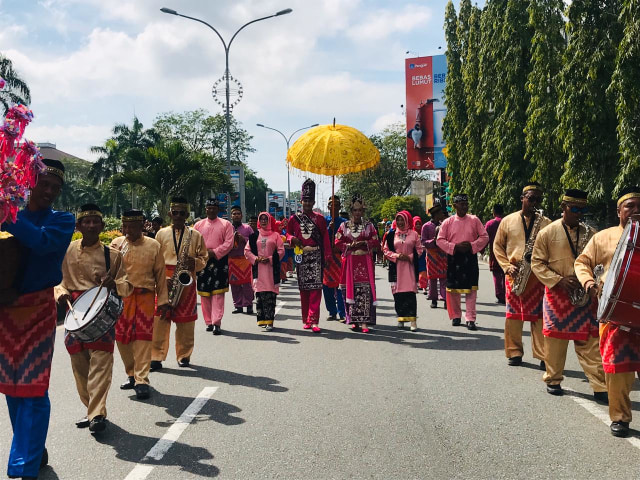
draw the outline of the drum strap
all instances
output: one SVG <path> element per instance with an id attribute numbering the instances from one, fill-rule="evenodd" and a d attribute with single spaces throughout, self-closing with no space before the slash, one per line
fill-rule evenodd
<path id="1" fill-rule="evenodd" d="M 110 270 L 110 254 L 109 247 L 105 245 L 103 246 L 104 250 L 105 264 L 106 268 L 106 272 L 109 272 Z"/>

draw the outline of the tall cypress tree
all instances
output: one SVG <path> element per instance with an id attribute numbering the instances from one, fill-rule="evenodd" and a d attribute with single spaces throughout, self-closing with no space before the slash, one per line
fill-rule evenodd
<path id="1" fill-rule="evenodd" d="M 582 187 L 589 191 L 592 201 L 599 205 L 599 209 L 604 213 L 612 198 L 619 156 L 616 132 L 617 123 L 614 96 L 606 94 L 615 66 L 617 47 L 623 34 L 618 19 L 622 0 L 583 0 L 572 2 L 568 9 L 567 30 L 569 41 L 564 57 L 564 64 L 560 77 L 559 88 L 560 96 L 558 111 L 560 121 L 558 131 L 567 159 L 562 182 L 565 187 Z M 610 207 L 607 213 L 612 214 Z"/>
<path id="2" fill-rule="evenodd" d="M 620 188 L 629 183 L 637 184 L 640 177 L 640 0 L 625 0 L 621 17 L 623 28 L 623 38 L 619 45 L 616 65 L 610 90 L 614 96 L 618 122 L 617 130 L 620 147 L 620 170 L 615 182 L 614 193 L 618 192 Z"/>
<path id="3" fill-rule="evenodd" d="M 565 41 L 563 35 L 564 23 L 562 12 L 564 7 L 563 0 L 531 0 L 529 7 L 529 22 L 533 30 L 531 62 L 532 68 L 527 80 L 527 90 L 531 96 L 527 111 L 527 122 L 525 130 L 526 151 L 525 158 L 535 169 L 533 178 L 541 183 L 545 191 L 545 209 L 549 212 L 555 212 L 558 207 L 562 186 L 558 180 L 565 160 L 557 134 L 558 119 L 557 115 L 558 95 L 557 83 L 562 64 L 562 58 L 565 47 Z"/>

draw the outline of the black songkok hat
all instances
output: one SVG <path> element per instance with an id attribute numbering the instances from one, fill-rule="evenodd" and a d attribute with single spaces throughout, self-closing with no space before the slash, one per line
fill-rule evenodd
<path id="1" fill-rule="evenodd" d="M 624 201 L 633 198 L 640 198 L 640 187 L 636 186 L 628 186 L 621 190 L 617 203 L 618 208 Z"/>
<path id="2" fill-rule="evenodd" d="M 586 205 L 587 201 L 588 193 L 585 191 L 577 189 L 567 189 L 562 199 L 563 202 L 583 204 Z"/>
<path id="3" fill-rule="evenodd" d="M 242 211 L 241 207 L 237 205 L 235 205 L 231 207 L 230 211 L 232 211 L 237 210 Z"/>
<path id="4" fill-rule="evenodd" d="M 205 203 L 205 206 L 208 207 L 214 206 L 215 207 L 219 207 L 219 201 L 217 197 L 212 197 L 208 199 L 207 199 Z"/>
<path id="5" fill-rule="evenodd" d="M 429 215 L 432 216 L 442 210 L 442 205 L 438 204 L 433 205 L 428 211 Z"/>
<path id="6" fill-rule="evenodd" d="M 92 203 L 88 203 L 81 206 L 78 214 L 77 215 L 77 220 L 81 220 L 83 218 L 90 216 L 97 216 L 101 218 L 103 217 L 102 213 L 100 209 L 97 205 Z"/>
<path id="7" fill-rule="evenodd" d="M 310 179 L 306 179 L 302 186 L 301 193 L 301 200 L 315 200 L 316 185 L 314 181 Z"/>
<path id="8" fill-rule="evenodd" d="M 189 204 L 188 200 L 184 197 L 180 196 L 176 196 L 176 197 L 171 198 L 170 204 L 170 208 L 183 208 L 188 211 L 189 211 Z"/>
<path id="9" fill-rule="evenodd" d="M 44 174 L 49 174 L 54 175 L 61 179 L 64 183 L 64 178 L 65 168 L 63 163 L 57 160 L 51 159 L 44 159 L 41 161 L 45 164 L 45 169 Z"/>
<path id="10" fill-rule="evenodd" d="M 468 195 L 465 193 L 459 193 L 455 195 L 454 195 L 451 203 L 468 202 Z"/>
<path id="11" fill-rule="evenodd" d="M 122 216 L 122 222 L 144 221 L 144 215 L 142 211 L 137 209 L 131 209 L 125 211 Z"/>

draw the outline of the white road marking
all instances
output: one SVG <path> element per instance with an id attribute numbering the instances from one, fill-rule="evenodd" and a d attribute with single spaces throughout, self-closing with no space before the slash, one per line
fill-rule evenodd
<path id="1" fill-rule="evenodd" d="M 602 421 L 605 425 L 610 426 L 611 422 L 607 409 L 596 404 L 593 400 L 589 400 L 577 395 L 571 395 L 570 397 L 578 404 L 584 408 L 595 417 Z M 636 448 L 640 449 L 640 438 L 630 436 L 625 439 Z M 569 392 L 576 393 L 574 390 L 562 387 L 563 389 Z"/>
<path id="2" fill-rule="evenodd" d="M 281 302 L 276 308 L 275 312 L 275 316 L 277 316 L 279 312 L 287 302 Z"/>
<path id="3" fill-rule="evenodd" d="M 179 438 L 203 407 L 216 391 L 219 387 L 205 387 L 169 429 L 162 438 L 157 441 L 157 442 L 145 456 L 124 479 L 127 480 L 145 480 L 154 468 L 155 465 L 141 463 L 146 461 L 153 460 L 158 461 L 162 459 L 172 446 Z"/>

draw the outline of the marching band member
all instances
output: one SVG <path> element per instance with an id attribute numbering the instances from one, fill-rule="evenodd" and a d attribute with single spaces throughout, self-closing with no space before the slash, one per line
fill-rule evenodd
<path id="1" fill-rule="evenodd" d="M 447 310 L 453 326 L 460 325 L 462 313 L 461 308 L 461 295 L 465 293 L 465 313 L 466 325 L 469 330 L 476 330 L 476 304 L 479 275 L 477 253 L 486 247 L 488 240 L 488 235 L 481 221 L 474 215 L 468 214 L 469 205 L 467 195 L 462 193 L 453 196 L 453 205 L 457 214 L 445 219 L 440 228 L 437 239 L 437 244 L 447 255 Z"/>
<path id="2" fill-rule="evenodd" d="M 437 308 L 438 295 L 443 301 L 445 309 L 447 307 L 446 298 L 447 254 L 437 246 L 436 242 L 439 229 L 441 224 L 447 217 L 446 211 L 439 203 L 429 209 L 429 213 L 431 220 L 423 225 L 421 232 L 421 241 L 426 250 L 426 254 L 428 289 L 428 299 L 431 300 L 431 308 Z"/>
<path id="3" fill-rule="evenodd" d="M 546 371 L 543 377 L 548 394 L 563 395 L 561 385 L 569 340 L 573 340 L 577 357 L 594 392 L 595 399 L 603 402 L 607 402 L 607 395 L 602 360 L 598 347 L 597 302 L 589 300 L 583 306 L 575 305 L 571 300 L 573 294 L 574 302 L 581 286 L 575 275 L 574 262 L 594 233 L 579 222 L 587 209 L 587 192 L 571 189 L 566 191 L 561 203 L 562 217 L 541 230 L 535 241 L 531 263 L 532 271 L 545 287 L 545 293 L 543 301 L 543 333 L 545 337 L 545 355 Z"/>
<path id="4" fill-rule="evenodd" d="M 301 188 L 302 211 L 291 216 L 287 228 L 289 242 L 295 248 L 302 249 L 301 262 L 297 267 L 298 285 L 301 301 L 303 329 L 311 329 L 316 333 L 320 332 L 319 324 L 320 302 L 322 297 L 323 277 L 323 268 L 325 263 L 331 255 L 332 251 L 330 245 L 326 222 L 323 216 L 313 211 L 316 186 L 312 180 L 306 179 Z"/>
<path id="5" fill-rule="evenodd" d="M 157 311 L 154 320 L 150 371 L 156 371 L 162 369 L 162 362 L 167 358 L 170 336 L 171 322 L 175 323 L 176 327 L 175 336 L 175 347 L 177 362 L 180 367 L 189 367 L 194 345 L 194 330 L 197 317 L 197 298 L 195 280 L 195 273 L 201 270 L 205 267 L 208 256 L 204 240 L 198 231 L 185 225 L 189 212 L 189 203 L 182 197 L 174 197 L 170 204 L 170 215 L 172 224 L 158 231 L 156 238 L 161 247 L 161 252 L 164 257 L 170 307 L 173 300 L 178 302 L 168 310 L 168 314 L 161 310 Z M 178 279 L 173 277 L 177 269 L 187 270 L 193 281 L 184 287 L 178 300 L 177 296 L 178 288 L 174 286 Z"/>
<path id="6" fill-rule="evenodd" d="M 82 238 L 72 242 L 69 246 L 62 265 L 63 280 L 56 288 L 55 292 L 58 303 L 66 306 L 68 301 L 74 301 L 87 290 L 100 285 L 109 290 L 116 290 L 119 297 L 126 297 L 132 293 L 133 287 L 130 283 L 119 251 L 101 243 L 99 237 L 104 227 L 103 215 L 96 204 L 87 204 L 82 206 L 77 216 L 76 228 L 82 234 Z M 113 357 L 116 327 L 112 327 L 100 338 L 94 342 L 83 342 L 69 332 L 65 332 L 65 345 L 70 355 L 72 368 L 78 393 L 82 402 L 88 410 L 86 416 L 75 423 L 78 428 L 88 428 L 92 432 L 102 432 L 106 427 L 106 402 L 112 379 Z"/>
<path id="7" fill-rule="evenodd" d="M 221 323 L 224 312 L 224 304 L 225 294 L 229 289 L 229 254 L 234 244 L 234 230 L 232 224 L 225 219 L 218 217 L 219 207 L 219 200 L 214 197 L 207 200 L 205 206 L 207 218 L 201 220 L 194 225 L 194 229 L 202 235 L 205 246 L 205 268 L 199 270 L 197 277 L 197 290 L 201 298 L 201 306 L 207 331 L 213 331 L 213 335 L 221 335 Z"/>
<path id="8" fill-rule="evenodd" d="M 150 394 L 148 374 L 151 360 L 151 344 L 153 336 L 154 314 L 154 303 L 157 294 L 158 312 L 166 315 L 168 307 L 167 284 L 165 278 L 165 267 L 164 258 L 160 250 L 160 244 L 155 240 L 143 234 L 144 218 L 143 212 L 139 210 L 124 211 L 122 218 L 122 230 L 124 235 L 113 240 L 111 246 L 121 252 L 129 281 L 134 287 L 133 293 L 124 299 L 124 309 L 116 325 L 116 341 L 128 378 L 119 388 L 123 390 L 135 389 L 137 399 L 148 399 Z"/>
<path id="9" fill-rule="evenodd" d="M 612 422 L 610 427 L 612 435 L 625 438 L 629 433 L 629 424 L 632 419 L 630 394 L 635 378 L 636 372 L 640 372 L 640 335 L 637 330 L 632 330 L 609 323 L 600 325 L 600 352 L 602 357 L 609 402 L 609 414 Z M 600 285 L 596 283 L 593 271 L 597 265 L 603 265 L 605 279 L 624 228 L 630 219 L 640 220 L 640 187 L 636 186 L 623 189 L 617 202 L 619 225 L 596 233 L 575 261 L 575 268 L 577 279 L 595 302 L 600 292 Z"/>
<path id="10" fill-rule="evenodd" d="M 242 210 L 239 206 L 231 206 L 231 216 L 234 233 L 234 237 L 233 246 L 229 253 L 229 279 L 235 310 L 231 313 L 235 314 L 243 312 L 245 306 L 247 314 L 253 314 L 253 305 L 254 293 L 252 283 L 252 270 L 251 265 L 244 255 L 245 246 L 253 232 L 252 228 L 247 224 L 242 224 Z"/>
<path id="11" fill-rule="evenodd" d="M 541 186 L 535 181 L 523 187 L 521 198 L 522 206 L 521 210 L 508 215 L 502 219 L 498 228 L 493 245 L 493 251 L 496 259 L 506 276 L 505 282 L 506 292 L 505 353 L 510 366 L 520 366 L 524 352 L 522 338 L 523 322 L 530 322 L 531 328 L 532 350 L 533 357 L 540 360 L 540 369 L 545 370 L 544 359 L 545 355 L 544 338 L 542 334 L 542 299 L 544 295 L 544 287 L 535 275 L 530 275 L 520 297 L 512 292 L 512 284 L 518 273 L 518 264 L 527 252 L 527 248 L 532 249 L 537 232 L 552 222 L 536 210 L 544 198 Z"/>
<path id="12" fill-rule="evenodd" d="M 11 449 L 9 454 L 7 474 L 11 478 L 37 478 L 39 469 L 48 463 L 48 456 L 45 446 L 49 423 L 51 406 L 48 391 L 56 327 L 56 309 L 54 297 L 54 287 L 62 280 L 61 265 L 74 230 L 75 219 L 71 213 L 52 210 L 52 204 L 60 194 L 64 181 L 64 166 L 60 161 L 45 159 L 46 170 L 38 176 L 37 184 L 31 191 L 27 207 L 19 212 L 15 223 L 2 223 L 2 231 L 8 232 L 18 240 L 22 250 L 22 263 L 21 278 L 14 281 L 16 297 L 0 299 L 0 316 L 2 327 L 0 338 L 0 392 L 5 394 L 13 433 Z"/>

